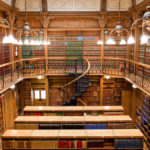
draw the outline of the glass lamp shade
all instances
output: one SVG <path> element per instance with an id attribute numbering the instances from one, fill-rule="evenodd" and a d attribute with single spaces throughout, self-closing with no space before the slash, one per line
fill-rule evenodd
<path id="1" fill-rule="evenodd" d="M 103 41 L 99 40 L 97 41 L 97 45 L 102 45 L 103 43 Z"/>
<path id="2" fill-rule="evenodd" d="M 12 44 L 18 45 L 18 43 L 17 39 L 14 39 Z"/>
<path id="3" fill-rule="evenodd" d="M 43 45 L 47 45 L 47 41 L 43 41 Z"/>
<path id="4" fill-rule="evenodd" d="M 40 41 L 38 40 L 36 40 L 36 45 L 40 45 Z"/>
<path id="5" fill-rule="evenodd" d="M 127 44 L 135 44 L 135 38 L 134 40 L 133 36 L 130 36 L 128 40 Z"/>
<path id="6" fill-rule="evenodd" d="M 111 38 L 107 40 L 106 43 L 108 45 L 115 45 L 117 43 L 112 39 Z"/>
<path id="7" fill-rule="evenodd" d="M 51 42 L 49 41 L 48 40 L 47 45 L 51 45 Z"/>
<path id="8" fill-rule="evenodd" d="M 4 44 L 9 44 L 10 42 L 8 36 L 5 36 L 2 42 Z"/>
<path id="9" fill-rule="evenodd" d="M 148 36 L 147 36 L 143 34 L 141 38 L 141 44 L 147 44 L 148 42 Z"/>
<path id="10" fill-rule="evenodd" d="M 15 43 L 15 39 L 11 33 L 8 37 L 11 44 L 12 42 L 12 44 Z"/>
<path id="11" fill-rule="evenodd" d="M 120 41 L 120 45 L 126 45 L 126 41 L 123 39 Z"/>
<path id="12" fill-rule="evenodd" d="M 19 40 L 18 43 L 18 45 L 23 45 L 23 44 L 22 40 Z"/>
<path id="13" fill-rule="evenodd" d="M 44 44 L 43 43 L 40 39 L 39 44 L 40 45 Z"/>
<path id="14" fill-rule="evenodd" d="M 24 44 L 25 45 L 29 45 L 30 44 L 28 39 L 25 39 Z"/>
<path id="15" fill-rule="evenodd" d="M 31 40 L 30 43 L 30 45 L 34 45 L 34 40 Z"/>

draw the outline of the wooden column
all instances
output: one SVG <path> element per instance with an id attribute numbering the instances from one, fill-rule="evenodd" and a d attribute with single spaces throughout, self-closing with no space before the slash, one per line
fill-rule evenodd
<path id="1" fill-rule="evenodd" d="M 100 77 L 100 106 L 104 105 L 103 104 L 103 77 Z"/>
<path id="2" fill-rule="evenodd" d="M 49 23 L 49 18 L 47 13 L 43 13 L 42 16 L 42 22 L 44 33 L 44 40 L 48 41 L 46 40 L 48 40 L 47 35 L 47 30 Z M 48 58 L 48 46 L 46 45 L 44 45 L 45 55 L 45 60 L 46 70 L 46 74 L 47 72 Z"/>
<path id="3" fill-rule="evenodd" d="M 135 41 L 136 41 L 134 49 L 134 61 L 138 61 L 138 53 L 140 40 L 139 29 L 138 24 L 136 24 L 135 27 Z M 134 20 L 140 19 L 139 18 L 138 12 L 134 12 L 133 15 Z"/>
<path id="4" fill-rule="evenodd" d="M 131 116 L 133 120 L 133 124 L 135 125 L 136 111 L 136 101 L 137 89 L 133 89 L 132 92 L 132 116 Z"/>
<path id="5" fill-rule="evenodd" d="M 105 11 L 100 13 L 100 18 L 99 16 L 98 21 L 100 29 L 101 40 L 104 42 L 101 46 L 101 55 L 100 59 L 101 69 L 101 74 L 103 69 L 103 64 L 104 50 L 104 45 L 105 41 L 104 43 L 105 38 L 104 40 L 104 34 L 106 22 L 106 12 Z"/>
<path id="6" fill-rule="evenodd" d="M 8 14 L 7 18 L 9 22 L 10 26 L 10 34 L 15 35 L 15 33 L 13 33 L 13 26 L 15 19 L 15 11 L 10 11 L 6 13 Z M 10 51 L 10 62 L 13 62 L 14 60 L 14 45 L 12 44 L 10 44 L 9 49 L 10 47 L 9 53 Z M 15 68 L 15 64 L 12 64 L 12 70 L 13 72 Z"/>

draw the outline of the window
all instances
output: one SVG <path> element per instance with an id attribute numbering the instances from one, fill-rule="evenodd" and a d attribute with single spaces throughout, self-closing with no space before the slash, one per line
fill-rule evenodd
<path id="1" fill-rule="evenodd" d="M 35 90 L 35 99 L 40 99 L 40 90 Z"/>
<path id="2" fill-rule="evenodd" d="M 35 89 L 34 92 L 34 99 L 38 99 L 43 100 L 41 99 L 46 99 L 46 91 L 42 89 Z"/>
<path id="3" fill-rule="evenodd" d="M 41 99 L 46 99 L 46 91 L 45 90 L 41 90 Z"/>

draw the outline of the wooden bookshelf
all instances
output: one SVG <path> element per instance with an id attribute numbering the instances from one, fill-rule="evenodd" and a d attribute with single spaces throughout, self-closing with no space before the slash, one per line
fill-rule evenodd
<path id="1" fill-rule="evenodd" d="M 4 37 L 4 31 L 1 27 L 0 32 L 0 65 L 10 62 L 10 55 L 9 48 L 9 44 L 3 44 L 2 41 Z M 2 73 L 6 74 L 10 72 L 10 66 L 7 66 L 0 68 L 1 75 L 0 73 L 1 77 L 3 74 Z"/>
<path id="2" fill-rule="evenodd" d="M 145 141 L 147 145 L 147 147 L 150 147 L 150 137 L 149 139 L 150 132 L 150 128 L 149 121 L 150 121 L 149 117 L 150 107 L 150 97 L 146 95 L 142 94 L 141 93 L 137 99 L 136 104 L 136 116 L 135 120 L 136 124 L 136 127 L 142 131 L 145 137 L 144 138 Z"/>
<path id="3" fill-rule="evenodd" d="M 23 111 L 24 111 L 24 115 L 32 115 L 36 116 L 37 115 L 41 116 L 50 115 L 50 116 L 53 115 L 70 115 L 68 116 L 73 115 L 81 116 L 84 115 L 99 115 L 97 114 L 104 115 L 122 115 L 124 110 L 125 109 L 121 106 L 75 106 L 77 107 L 69 106 L 64 106 L 66 107 L 60 106 L 57 107 L 53 106 L 37 106 L 39 107 L 33 106 L 26 106 Z"/>
<path id="4" fill-rule="evenodd" d="M 15 129 L 27 129 L 25 130 L 34 129 L 57 129 L 74 129 L 72 130 L 79 129 L 132 129 L 133 127 L 132 120 L 129 116 L 125 115 L 120 115 L 122 116 L 71 116 L 73 117 L 67 116 L 40 116 L 42 117 L 36 116 L 20 116 L 15 119 Z"/>
<path id="5" fill-rule="evenodd" d="M 8 130 L 3 134 L 2 139 L 3 146 L 3 150 L 12 149 L 65 149 L 120 149 L 124 148 L 128 150 L 134 149 L 138 150 L 136 149 L 142 150 L 143 148 L 143 135 L 140 130 L 136 129 L 112 129 L 114 130 L 109 129 L 107 130 Z M 74 144 L 78 141 L 80 141 L 80 144 Z M 123 144 L 126 142 L 126 145 Z"/>
<path id="6" fill-rule="evenodd" d="M 3 131 L 3 116 L 2 103 L 2 98 L 0 96 L 0 138 L 1 138 Z"/>
<path id="7" fill-rule="evenodd" d="M 114 78 L 113 80 L 113 78 L 108 80 L 106 79 L 104 79 L 103 82 L 103 105 L 121 105 L 122 103 L 122 91 L 127 90 L 129 90 L 130 85 L 129 85 L 128 81 L 127 83 L 124 79 L 118 79 L 120 78 L 116 79 Z"/>

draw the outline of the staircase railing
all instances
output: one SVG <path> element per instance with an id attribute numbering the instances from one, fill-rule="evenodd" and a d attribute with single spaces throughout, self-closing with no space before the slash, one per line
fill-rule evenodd
<path id="1" fill-rule="evenodd" d="M 79 72 L 78 73 L 77 63 L 77 59 L 75 60 L 75 64 L 74 68 L 75 66 L 75 70 L 74 74 L 76 78 L 69 82 L 65 84 L 62 88 L 62 89 L 64 96 L 63 95 L 64 98 L 63 103 L 65 103 L 65 101 L 69 100 L 69 95 L 68 97 L 69 93 L 68 90 L 67 92 L 69 85 L 73 85 L 72 84 L 77 82 L 78 80 L 82 78 L 89 73 L 89 72 L 91 65 L 88 59 L 87 58 L 83 58 L 86 62 L 86 70 L 83 72 L 82 73 L 82 74 L 77 77 L 76 76 Z M 74 93 L 76 96 L 76 85 L 74 86 L 75 88 L 75 93 Z M 83 105 L 83 102 L 80 98 L 80 101 Z M 83 64 L 82 68 L 83 66 L 82 70 L 83 70 L 84 66 Z M 85 102 L 84 105 L 86 105 Z"/>
<path id="2" fill-rule="evenodd" d="M 78 80 L 84 76 L 89 72 L 91 65 L 87 58 L 84 58 L 87 63 L 87 67 L 88 66 L 85 72 L 81 75 L 75 79 L 64 85 L 63 88 L 64 88 L 70 85 Z"/>

